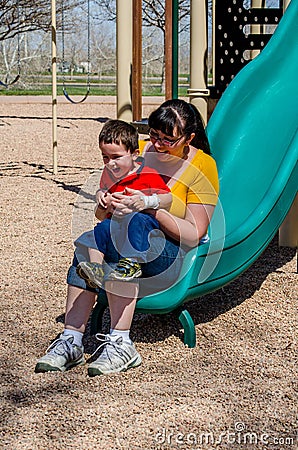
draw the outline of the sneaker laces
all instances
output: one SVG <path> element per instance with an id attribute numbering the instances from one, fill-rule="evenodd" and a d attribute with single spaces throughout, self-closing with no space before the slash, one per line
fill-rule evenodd
<path id="1" fill-rule="evenodd" d="M 102 342 L 97 348 L 91 356 L 90 359 L 99 352 L 99 350 L 103 348 L 103 350 L 100 356 L 103 358 L 109 359 L 111 362 L 111 358 L 109 354 L 109 350 L 111 351 L 111 355 L 116 355 L 123 356 L 124 353 L 126 353 L 122 347 L 123 340 L 122 336 L 119 336 L 113 339 L 111 335 L 106 335 L 101 333 L 97 333 L 95 336 L 97 340 L 102 341 Z"/>
<path id="2" fill-rule="evenodd" d="M 118 263 L 117 265 L 117 269 L 122 272 L 125 271 L 125 273 L 130 273 L 128 272 L 132 269 L 135 269 L 136 267 L 139 269 L 141 267 L 139 263 L 136 261 L 129 258 L 121 258 Z"/>
<path id="3" fill-rule="evenodd" d="M 72 344 L 74 339 L 73 336 L 70 336 L 65 339 L 61 337 L 57 338 L 48 348 L 46 351 L 47 353 L 54 354 L 61 356 L 63 356 L 66 354 L 64 353 L 72 355 L 73 351 L 73 344 Z"/>

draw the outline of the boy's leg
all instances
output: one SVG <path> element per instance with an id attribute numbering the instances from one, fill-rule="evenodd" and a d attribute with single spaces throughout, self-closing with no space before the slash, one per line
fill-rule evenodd
<path id="1" fill-rule="evenodd" d="M 96 289 L 102 287 L 104 272 L 102 267 L 103 263 L 104 255 L 107 249 L 107 246 L 110 239 L 110 221 L 111 220 L 107 219 L 97 224 L 94 230 L 94 236 L 98 249 L 92 248 L 88 248 L 89 261 L 84 260 L 79 263 L 77 267 L 77 273 L 81 278 L 85 280 L 89 287 Z"/>
<path id="2" fill-rule="evenodd" d="M 111 233 L 112 237 L 118 244 L 120 250 L 119 253 L 124 257 L 135 258 L 139 261 L 146 262 L 146 253 L 150 246 L 150 234 L 160 233 L 158 221 L 152 215 L 141 213 L 135 213 L 125 216 L 121 221 L 121 227 L 114 230 L 114 220 L 111 221 Z M 118 234 L 115 233 L 119 229 Z"/>
<path id="3" fill-rule="evenodd" d="M 142 213 L 135 213 L 126 216 L 117 221 L 111 220 L 111 235 L 119 249 L 121 256 L 117 265 L 108 278 L 129 281 L 142 276 L 141 264 L 148 262 L 149 250 L 151 246 L 151 239 L 153 236 L 162 235 L 162 233 L 159 229 L 159 225 L 156 219 L 152 216 Z M 114 222 L 122 224 L 119 231 L 114 228 Z"/>
<path id="4" fill-rule="evenodd" d="M 106 219 L 97 224 L 94 229 L 94 235 L 98 251 L 105 255 L 107 251 L 107 246 L 111 238 L 110 229 L 110 227 L 111 219 Z"/>
<path id="5" fill-rule="evenodd" d="M 89 258 L 90 262 L 94 262 L 98 264 L 103 264 L 103 260 L 104 256 L 103 253 L 95 249 L 91 248 L 88 249 Z"/>

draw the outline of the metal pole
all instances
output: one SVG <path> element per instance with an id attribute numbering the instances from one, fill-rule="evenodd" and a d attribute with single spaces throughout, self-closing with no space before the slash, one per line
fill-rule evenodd
<path id="1" fill-rule="evenodd" d="M 178 59 L 179 49 L 178 42 L 179 20 L 179 0 L 173 0 L 172 13 L 173 18 L 172 19 L 172 98 L 178 98 L 178 81 L 179 73 L 178 75 L 179 67 Z"/>
<path id="2" fill-rule="evenodd" d="M 190 88 L 188 92 L 190 98 L 190 102 L 196 106 L 199 110 L 205 123 L 207 123 L 207 105 L 206 98 L 209 94 L 206 84 L 206 74 L 207 70 L 206 66 L 207 46 L 207 17 L 206 4 L 205 0 L 191 0 L 191 15 L 190 44 Z"/>
<path id="3" fill-rule="evenodd" d="M 133 54 L 132 77 L 132 105 L 133 121 L 140 121 L 142 118 L 142 0 L 133 0 Z"/>
<path id="4" fill-rule="evenodd" d="M 172 61 L 173 57 L 172 44 L 173 46 L 172 37 L 172 27 L 173 15 L 172 0 L 165 0 L 165 40 L 164 45 L 165 67 L 165 100 L 171 99 L 173 94 L 172 90 L 173 82 L 172 83 L 173 77 L 173 63 Z"/>
<path id="5" fill-rule="evenodd" d="M 285 11 L 289 4 L 291 0 L 283 0 L 283 10 Z"/>
<path id="6" fill-rule="evenodd" d="M 265 7 L 264 3 L 266 2 L 263 0 L 251 0 L 251 7 L 254 8 L 263 8 Z M 251 34 L 260 34 L 261 32 L 261 26 L 259 25 L 251 25 Z M 251 53 L 251 59 L 254 59 L 260 52 L 260 50 L 251 50 L 250 55 Z"/>
<path id="7" fill-rule="evenodd" d="M 131 86 L 132 53 L 132 0 L 117 0 L 117 59 L 117 118 L 128 122 L 132 122 L 132 109 Z"/>
<path id="8" fill-rule="evenodd" d="M 294 247 L 292 248 L 298 247 L 298 195 L 297 193 L 290 210 L 287 215 L 284 221 L 279 229 L 279 247 L 285 246 Z M 284 12 L 289 4 L 291 0 L 283 0 L 283 6 Z"/>
<path id="9" fill-rule="evenodd" d="M 57 136 L 57 58 L 56 35 L 56 0 L 51 0 L 51 18 L 52 24 L 51 31 L 52 39 L 52 138 L 53 160 L 53 173 L 55 176 L 58 172 L 58 159 Z"/>

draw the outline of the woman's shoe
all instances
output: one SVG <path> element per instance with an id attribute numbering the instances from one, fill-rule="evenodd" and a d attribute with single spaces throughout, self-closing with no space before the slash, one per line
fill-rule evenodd
<path id="1" fill-rule="evenodd" d="M 62 333 L 59 338 L 52 343 L 47 350 L 46 354 L 39 359 L 35 367 L 35 372 L 40 373 L 56 371 L 63 372 L 71 368 L 85 363 L 84 354 L 84 348 L 73 344 L 74 337 L 70 335 L 65 337 Z"/>
<path id="2" fill-rule="evenodd" d="M 93 377 L 98 375 L 116 373 L 125 371 L 131 368 L 139 366 L 141 364 L 142 360 L 133 343 L 124 341 L 121 336 L 116 336 L 97 334 L 96 337 L 101 343 L 92 356 L 102 349 L 100 356 L 88 366 L 88 376 Z"/>

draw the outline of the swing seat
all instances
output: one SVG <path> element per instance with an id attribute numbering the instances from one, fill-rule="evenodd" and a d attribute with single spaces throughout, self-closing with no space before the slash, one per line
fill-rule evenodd
<path id="1" fill-rule="evenodd" d="M 180 276 L 176 283 L 168 289 L 139 299 L 137 303 L 136 312 L 155 314 L 165 314 L 175 311 L 184 329 L 184 343 L 190 347 L 196 346 L 196 336 L 194 323 L 185 305 L 190 300 L 210 293 L 228 284 L 245 271 L 263 252 L 275 235 L 288 212 L 297 193 L 298 165 L 298 85 L 296 80 L 298 71 L 298 0 L 292 0 L 287 9 L 276 31 L 260 55 L 242 69 L 230 84 L 219 102 L 207 126 L 207 132 L 213 155 L 217 163 L 220 183 L 220 197 L 209 227 L 210 242 L 193 249 L 185 257 Z M 91 318 L 91 332 L 96 333 L 100 326 L 100 320 L 107 303 L 106 295 L 103 291 L 99 296 Z"/>

